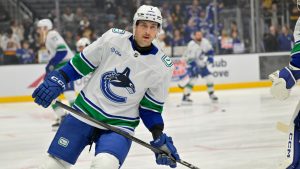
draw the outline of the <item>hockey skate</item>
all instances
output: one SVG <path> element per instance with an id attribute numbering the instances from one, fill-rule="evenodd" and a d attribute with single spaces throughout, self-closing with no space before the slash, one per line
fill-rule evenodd
<path id="1" fill-rule="evenodd" d="M 184 94 L 182 100 L 181 105 L 191 105 L 193 102 L 194 101 L 189 98 L 190 96 L 190 94 Z"/>
<path id="2" fill-rule="evenodd" d="M 55 122 L 51 125 L 52 127 L 52 131 L 57 131 L 61 123 L 65 116 L 65 115 L 59 118 L 56 118 Z"/>
<path id="3" fill-rule="evenodd" d="M 218 97 L 212 93 L 213 94 L 209 94 L 209 97 L 213 103 L 219 102 L 218 101 Z"/>

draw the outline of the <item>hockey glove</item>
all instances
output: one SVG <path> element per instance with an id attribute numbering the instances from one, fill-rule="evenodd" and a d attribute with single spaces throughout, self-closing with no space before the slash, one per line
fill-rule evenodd
<path id="1" fill-rule="evenodd" d="M 191 61 L 193 62 L 188 63 L 187 71 L 190 78 L 191 77 L 192 78 L 200 76 L 199 75 L 198 66 L 196 62 L 195 61 Z"/>
<path id="2" fill-rule="evenodd" d="M 169 154 L 167 155 L 165 154 L 155 153 L 156 161 L 157 164 L 162 165 L 167 165 L 171 167 L 171 168 L 175 168 L 177 166 L 175 161 L 174 161 L 169 157 L 173 157 L 176 161 L 179 160 L 180 160 L 179 154 L 178 154 L 176 149 L 174 145 L 173 144 L 172 138 L 167 136 L 166 134 L 163 134 L 155 140 L 150 142 L 151 145 L 160 149 Z"/>
<path id="3" fill-rule="evenodd" d="M 277 71 L 269 75 L 269 77 L 272 82 L 271 93 L 276 99 L 283 100 L 287 99 L 289 97 L 291 88 L 294 86 L 295 86 L 296 82 L 300 77 L 300 69 L 290 65 L 289 67 L 285 67 L 279 71 Z"/>
<path id="4" fill-rule="evenodd" d="M 57 71 L 52 71 L 52 72 L 48 74 L 43 83 L 33 92 L 32 97 L 33 97 L 35 102 L 39 105 L 41 105 L 46 108 L 47 107 L 51 104 L 51 102 L 55 99 L 63 92 L 66 87 L 66 81 L 62 75 Z"/>

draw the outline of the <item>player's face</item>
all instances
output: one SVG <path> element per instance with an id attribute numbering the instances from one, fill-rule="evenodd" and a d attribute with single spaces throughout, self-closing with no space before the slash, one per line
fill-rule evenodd
<path id="1" fill-rule="evenodd" d="M 139 46 L 142 47 L 146 47 L 150 46 L 152 42 L 156 36 L 158 32 L 159 28 L 158 27 L 158 23 L 150 21 L 138 21 L 140 22 L 136 25 L 135 34 L 135 39 Z"/>
<path id="2" fill-rule="evenodd" d="M 195 35 L 195 40 L 200 42 L 202 39 L 202 32 L 196 32 Z"/>
<path id="3" fill-rule="evenodd" d="M 37 28 L 37 32 L 39 35 L 39 42 L 42 44 L 44 44 L 46 40 L 46 37 L 48 32 L 47 28 L 43 27 L 39 27 Z"/>
<path id="4" fill-rule="evenodd" d="M 86 46 L 79 46 L 78 48 L 78 52 L 82 52 L 85 47 Z"/>

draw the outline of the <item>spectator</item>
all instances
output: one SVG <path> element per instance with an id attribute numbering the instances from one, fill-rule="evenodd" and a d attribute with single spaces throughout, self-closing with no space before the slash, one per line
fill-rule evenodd
<path id="1" fill-rule="evenodd" d="M 243 53 L 245 50 L 245 46 L 243 42 L 242 42 L 238 36 L 237 32 L 235 30 L 233 33 L 232 31 L 233 46 L 233 53 L 237 54 L 238 53 Z"/>
<path id="2" fill-rule="evenodd" d="M 238 31 L 239 33 L 237 23 L 234 21 L 232 21 L 230 27 L 230 33 L 232 37 L 235 32 L 236 34 L 237 35 L 238 35 Z"/>
<path id="3" fill-rule="evenodd" d="M 199 31 L 200 30 L 202 32 L 208 32 L 213 33 L 213 27 L 214 29 L 213 25 L 212 20 L 211 20 L 206 16 L 206 12 L 204 11 L 200 11 L 199 18 L 198 15 L 195 19 L 196 24 Z"/>
<path id="4" fill-rule="evenodd" d="M 183 37 L 182 36 L 180 30 L 176 29 L 174 32 L 174 36 L 172 45 L 175 46 L 184 46 L 186 44 Z"/>
<path id="5" fill-rule="evenodd" d="M 9 28 L 6 32 L 6 33 L 2 38 L 1 43 L 2 43 L 1 45 L 4 52 L 4 56 L 3 60 L 4 64 L 18 64 L 18 58 L 16 56 L 16 51 L 19 47 L 20 49 L 20 41 L 17 35 L 13 34 L 13 32 L 11 28 Z"/>
<path id="6" fill-rule="evenodd" d="M 18 37 L 21 42 L 24 38 L 24 29 L 23 25 L 19 22 L 15 20 L 12 20 L 10 23 L 10 27 L 15 35 L 18 36 Z"/>
<path id="7" fill-rule="evenodd" d="M 184 24 L 185 18 L 185 14 L 181 7 L 182 5 L 178 3 L 173 7 L 173 9 L 171 15 L 173 19 L 174 24 L 176 27 L 180 27 Z"/>
<path id="8" fill-rule="evenodd" d="M 279 46 L 278 41 L 278 36 L 275 26 L 271 25 L 269 29 L 269 32 L 265 33 L 263 37 L 263 41 L 265 50 L 267 52 L 273 52 L 278 51 Z"/>
<path id="9" fill-rule="evenodd" d="M 63 13 L 62 17 L 62 21 L 64 24 L 63 23 L 64 27 L 64 30 L 73 32 L 75 27 L 75 16 L 71 9 L 68 7 L 66 7 Z"/>
<path id="10" fill-rule="evenodd" d="M 73 36 L 72 32 L 68 31 L 66 31 L 64 35 L 64 39 L 69 47 L 70 47 L 71 50 L 74 51 L 76 50 L 76 41 L 73 37 Z"/>
<path id="11" fill-rule="evenodd" d="M 105 1 L 104 10 L 105 12 L 108 20 L 110 21 L 114 21 L 116 18 L 116 14 L 115 12 L 117 11 L 116 4 L 114 0 L 107 0 Z"/>
<path id="12" fill-rule="evenodd" d="M 213 47 L 215 49 L 218 44 L 218 40 L 217 35 L 216 37 L 213 33 L 207 32 L 203 32 L 204 36 L 204 39 L 205 37 L 208 41 L 209 39 L 209 41 Z"/>
<path id="13" fill-rule="evenodd" d="M 35 56 L 33 50 L 29 48 L 30 45 L 28 41 L 24 40 L 23 42 L 22 40 L 22 47 L 16 51 L 16 56 L 18 57 L 19 63 L 24 64 L 34 63 L 35 61 Z"/>
<path id="14" fill-rule="evenodd" d="M 172 17 L 170 15 L 167 19 L 167 21 L 165 27 L 162 28 L 165 30 L 166 34 L 167 38 L 166 36 L 166 41 L 167 45 L 170 45 L 172 42 L 173 37 L 174 39 L 173 34 L 175 28 Z"/>
<path id="15" fill-rule="evenodd" d="M 290 51 L 293 45 L 293 36 L 290 32 L 288 27 L 285 24 L 283 27 L 282 25 L 282 30 L 280 31 L 283 31 L 279 34 L 278 38 L 279 48 L 280 51 Z"/>
<path id="16" fill-rule="evenodd" d="M 165 49 L 167 45 L 166 45 L 165 41 L 166 37 L 165 32 L 164 30 L 161 30 L 159 34 L 157 36 L 157 42 L 159 47 L 161 47 L 161 49 Z"/>
<path id="17" fill-rule="evenodd" d="M 75 16 L 71 9 L 68 7 L 66 7 L 62 16 L 63 23 L 64 22 L 70 23 L 74 22 L 75 18 Z"/>
<path id="18" fill-rule="evenodd" d="M 202 9 L 200 5 L 199 6 L 199 1 L 197 0 L 193 0 L 192 5 L 188 6 L 187 7 L 187 11 L 186 9 L 187 13 L 187 16 L 188 18 L 197 17 L 200 12 Z"/>
<path id="19" fill-rule="evenodd" d="M 83 21 L 83 19 L 85 15 L 83 9 L 81 7 L 77 7 L 76 9 L 75 16 L 75 22 L 77 26 L 79 24 L 82 19 Z"/>
<path id="20" fill-rule="evenodd" d="M 222 32 L 220 39 L 219 37 L 220 43 L 220 53 L 223 54 L 229 54 L 233 53 L 233 39 L 228 35 L 227 31 L 223 29 Z"/>
<path id="21" fill-rule="evenodd" d="M 183 34 L 184 38 L 186 44 L 187 43 L 191 40 L 192 40 L 192 35 L 195 31 L 196 32 L 197 29 L 196 24 L 194 20 L 194 18 L 190 18 L 187 24 L 184 28 L 184 36 Z"/>

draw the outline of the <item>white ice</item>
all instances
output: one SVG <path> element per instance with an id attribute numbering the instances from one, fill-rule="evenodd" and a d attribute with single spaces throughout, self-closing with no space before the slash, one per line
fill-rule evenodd
<path id="1" fill-rule="evenodd" d="M 286 151 L 285 147 L 287 138 L 287 134 L 281 132 L 276 129 L 276 123 L 280 121 L 288 124 L 299 99 L 299 88 L 293 89 L 291 97 L 285 101 L 278 101 L 272 98 L 267 87 L 259 89 L 250 89 L 236 90 L 216 91 L 216 94 L 219 98 L 219 103 L 215 104 L 211 103 L 206 92 L 194 92 L 191 97 L 194 101 L 193 106 L 186 106 L 176 107 L 180 102 L 181 94 L 171 94 L 168 99 L 166 105 L 163 115 L 165 120 L 165 132 L 172 137 L 182 159 L 203 169 L 276 169 L 276 167 L 284 157 Z M 0 169 L 32 169 L 37 167 L 44 160 L 48 146 L 53 138 L 54 132 L 51 131 L 51 125 L 54 119 L 51 109 L 44 109 L 32 103 L 11 103 L 7 104 L 0 104 Z M 125 169 L 167 169 L 168 167 L 160 166 L 156 165 L 153 153 L 149 150 L 137 144 L 133 143 L 131 150 L 122 168 Z M 77 169 L 88 169 L 93 155 L 93 151 L 89 153 L 87 147 L 79 158 L 77 164 L 72 168 Z M 151 141 L 151 135 L 141 123 L 138 128 L 135 136 L 147 142 Z M 188 169 L 179 163 L 177 169 Z"/>

